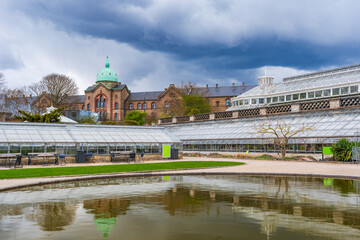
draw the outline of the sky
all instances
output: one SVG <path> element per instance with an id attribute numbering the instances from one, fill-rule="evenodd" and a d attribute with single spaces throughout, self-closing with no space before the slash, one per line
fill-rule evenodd
<path id="1" fill-rule="evenodd" d="M 360 1 L 354 0 L 220 0 L 100 0 L 64 0 L 60 1 L 38 0 L 0 0 L 0 72 L 4 73 L 9 86 L 13 88 L 36 83 L 49 73 L 61 73 L 73 78 L 78 85 L 81 93 L 89 86 L 95 83 L 97 72 L 104 68 L 106 56 L 109 56 L 110 66 L 119 76 L 119 81 L 128 85 L 132 92 L 161 90 L 173 83 L 178 85 L 182 82 L 192 82 L 200 86 L 208 86 L 239 84 L 257 84 L 257 78 L 265 74 L 274 77 L 276 82 L 281 82 L 282 78 L 317 71 L 356 64 L 360 64 Z"/>

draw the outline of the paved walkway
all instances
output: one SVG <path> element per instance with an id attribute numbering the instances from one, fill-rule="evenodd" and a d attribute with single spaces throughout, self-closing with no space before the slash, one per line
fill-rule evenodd
<path id="1" fill-rule="evenodd" d="M 160 171 L 136 173 L 125 173 L 107 174 L 75 176 L 53 177 L 19 179 L 0 180 L 0 191 L 23 186 L 64 181 L 80 180 L 85 179 L 93 179 L 107 177 L 147 176 L 155 175 L 192 174 L 255 174 L 278 175 L 292 175 L 323 176 L 338 178 L 347 178 L 360 179 L 360 164 L 327 163 L 313 162 L 286 161 L 274 160 L 255 160 L 251 159 L 241 160 L 225 158 L 205 158 L 184 158 L 183 161 L 200 161 L 204 160 L 223 161 L 238 161 L 246 163 L 245 165 L 226 167 L 199 169 L 188 170 L 166 171 Z M 145 163 L 147 163 L 160 161 L 150 161 Z M 71 166 L 70 164 L 66 166 Z"/>

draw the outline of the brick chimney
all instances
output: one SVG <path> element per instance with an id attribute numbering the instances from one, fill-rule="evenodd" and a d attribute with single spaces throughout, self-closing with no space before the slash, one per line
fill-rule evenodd
<path id="1" fill-rule="evenodd" d="M 216 90 L 218 90 L 218 84 L 216 84 Z"/>
<path id="2" fill-rule="evenodd" d="M 208 84 L 206 84 L 206 89 L 208 89 Z"/>
<path id="3" fill-rule="evenodd" d="M 245 89 L 245 82 L 243 82 L 242 88 Z"/>
<path id="4" fill-rule="evenodd" d="M 235 89 L 235 83 L 232 83 L 232 88 Z"/>

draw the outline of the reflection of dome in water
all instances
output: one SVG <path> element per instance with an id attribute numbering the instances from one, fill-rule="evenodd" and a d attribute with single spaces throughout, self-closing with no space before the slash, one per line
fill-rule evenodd
<path id="1" fill-rule="evenodd" d="M 116 218 L 114 217 L 110 218 L 96 218 L 95 217 L 94 222 L 96 225 L 98 230 L 103 232 L 104 239 L 108 239 L 108 235 L 110 231 L 114 229 L 114 225 L 116 224 Z"/>

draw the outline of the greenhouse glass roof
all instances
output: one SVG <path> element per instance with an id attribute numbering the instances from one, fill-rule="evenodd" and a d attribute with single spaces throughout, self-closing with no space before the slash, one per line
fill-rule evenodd
<path id="1" fill-rule="evenodd" d="M 20 123 L 19 123 L 0 123 L 0 143 L 176 143 L 180 141 L 173 137 L 171 137 L 165 129 L 161 127 L 148 127 L 126 126 L 109 126 L 87 125 L 75 125 L 53 124 Z"/>
<path id="2" fill-rule="evenodd" d="M 262 96 L 269 95 L 286 94 L 299 91 L 324 88 L 331 87 L 346 85 L 354 83 L 359 85 L 360 79 L 360 66 L 355 67 L 357 68 L 346 69 L 332 73 L 332 72 L 325 74 L 315 74 L 309 76 L 305 75 L 303 78 L 297 77 L 285 79 L 283 82 L 275 84 L 270 88 L 262 88 L 259 86 L 252 89 L 239 96 L 244 97 Z"/>
<path id="3" fill-rule="evenodd" d="M 289 125 L 294 129 L 304 125 L 313 127 L 313 130 L 301 133 L 300 133 L 294 137 L 298 139 L 303 138 L 312 139 L 313 142 L 318 142 L 322 139 L 348 137 L 354 137 L 355 132 L 360 132 L 360 109 L 347 109 L 349 110 L 326 111 L 304 113 L 292 114 L 285 114 L 268 117 L 259 117 L 247 118 L 228 120 L 203 122 L 187 124 L 169 125 L 165 127 L 172 135 L 186 143 L 186 141 L 213 140 L 221 141 L 224 140 L 239 140 L 262 139 L 273 138 L 273 135 L 263 135 L 256 133 L 255 126 L 261 123 L 270 123 L 274 126 L 278 123 L 285 123 Z"/>

